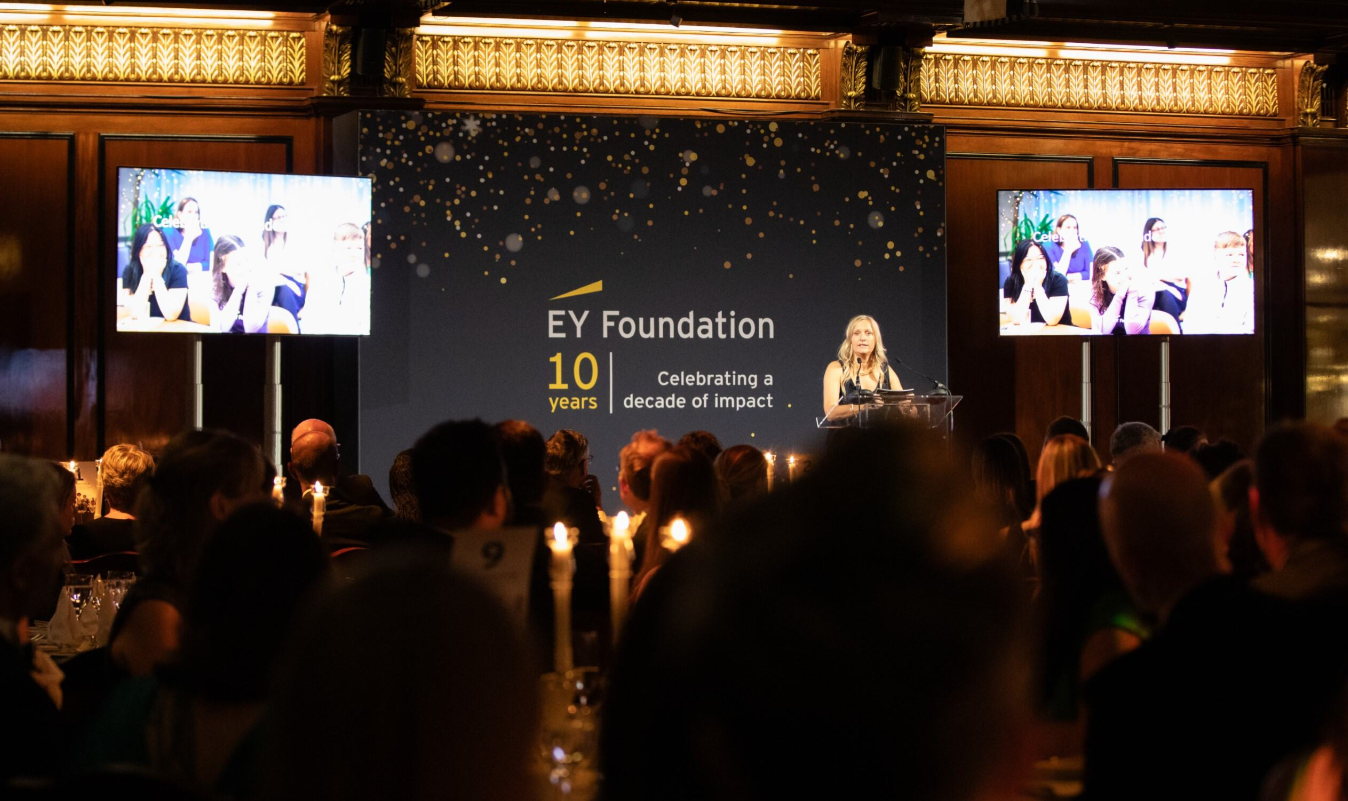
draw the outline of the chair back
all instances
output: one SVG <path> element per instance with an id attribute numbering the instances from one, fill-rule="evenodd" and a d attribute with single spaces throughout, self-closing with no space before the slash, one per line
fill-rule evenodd
<path id="1" fill-rule="evenodd" d="M 111 571 L 141 573 L 137 553 L 128 551 L 103 554 L 88 559 L 71 561 L 71 567 L 81 573 L 104 576 Z"/>
<path id="2" fill-rule="evenodd" d="M 333 573 L 340 578 L 347 581 L 353 580 L 357 575 L 369 558 L 369 548 L 361 546 L 352 546 L 338 549 L 332 552 L 330 556 Z"/>
<path id="3" fill-rule="evenodd" d="M 269 311 L 267 325 L 267 334 L 298 334 L 298 324 L 294 316 L 287 310 L 273 305 Z"/>
<path id="4" fill-rule="evenodd" d="M 1178 323 L 1172 314 L 1161 311 L 1152 310 L 1149 326 L 1149 333 L 1155 335 L 1159 334 L 1163 335 L 1180 334 L 1180 329 Z"/>

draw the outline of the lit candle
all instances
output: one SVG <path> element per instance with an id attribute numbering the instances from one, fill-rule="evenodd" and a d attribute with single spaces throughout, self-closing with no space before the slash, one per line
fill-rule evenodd
<path id="1" fill-rule="evenodd" d="M 313 500 L 312 515 L 313 529 L 316 534 L 322 535 L 322 527 L 326 506 L 326 500 L 327 490 L 319 481 L 315 481 L 312 491 Z"/>
<path id="2" fill-rule="evenodd" d="M 75 475 L 77 479 L 79 475 L 78 464 L 75 460 L 71 460 L 64 465 L 68 471 Z"/>
<path id="3" fill-rule="evenodd" d="M 564 673 L 574 668 L 571 638 L 571 592 L 575 566 L 572 556 L 575 530 L 570 530 L 560 521 L 554 525 L 548 544 L 552 552 L 550 576 L 554 599 L 554 670 L 558 673 Z"/>
<path id="4" fill-rule="evenodd" d="M 94 514 L 95 519 L 103 517 L 103 491 L 104 489 L 101 471 L 101 458 L 95 460 L 96 470 L 96 496 Z"/>
<path id="5" fill-rule="evenodd" d="M 671 552 L 675 552 L 688 543 L 692 533 L 691 528 L 683 518 L 677 516 L 662 532 L 662 545 Z"/>
<path id="6" fill-rule="evenodd" d="M 620 512 L 610 523 L 610 543 L 609 562 L 611 613 L 613 638 L 616 641 L 626 614 L 627 601 L 630 593 L 631 565 L 634 553 L 630 525 L 630 519 L 626 512 Z"/>
<path id="7" fill-rule="evenodd" d="M 767 489 L 770 493 L 773 487 L 775 468 L 775 453 L 771 451 L 763 453 L 767 463 Z"/>
<path id="8" fill-rule="evenodd" d="M 284 490 L 286 483 L 286 478 L 279 476 L 274 478 L 272 494 L 272 499 L 278 507 L 284 506 Z"/>
<path id="9" fill-rule="evenodd" d="M 795 455 L 790 455 L 788 461 L 788 482 L 794 482 L 794 472 L 796 465 L 797 459 Z"/>

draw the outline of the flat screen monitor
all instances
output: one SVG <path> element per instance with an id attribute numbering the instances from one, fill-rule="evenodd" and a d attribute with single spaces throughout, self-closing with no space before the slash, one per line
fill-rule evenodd
<path id="1" fill-rule="evenodd" d="M 1066 190 L 1020 189 L 998 191 L 998 296 L 1001 336 L 1253 334 L 1255 330 L 1256 255 L 1252 189 L 1108 190 Z"/>
<path id="2" fill-rule="evenodd" d="M 116 330 L 133 332 L 321 335 L 368 335 L 370 331 L 370 261 L 371 179 L 365 178 L 123 167 L 118 172 L 116 247 Z"/>

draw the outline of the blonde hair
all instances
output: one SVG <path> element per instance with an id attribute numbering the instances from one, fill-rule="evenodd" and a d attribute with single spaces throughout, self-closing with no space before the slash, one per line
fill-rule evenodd
<path id="1" fill-rule="evenodd" d="M 1099 470 L 1101 466 L 1098 456 L 1086 440 L 1070 433 L 1053 437 L 1045 444 L 1039 460 L 1036 478 L 1036 500 L 1039 504 L 1045 496 L 1059 484 Z"/>
<path id="2" fill-rule="evenodd" d="M 137 446 L 129 444 L 119 444 L 108 449 L 103 455 L 101 461 L 101 473 L 105 498 L 112 509 L 128 513 L 135 508 L 136 497 L 144 483 L 154 474 L 155 462 L 151 455 Z"/>
<path id="3" fill-rule="evenodd" d="M 1217 235 L 1214 245 L 1214 249 L 1229 249 L 1239 247 L 1244 248 L 1248 247 L 1245 237 L 1240 234 L 1233 231 L 1226 231 Z"/>
<path id="4" fill-rule="evenodd" d="M 859 375 L 876 373 L 887 361 L 887 354 L 884 347 L 880 328 L 877 321 L 869 315 L 857 315 L 848 322 L 843 342 L 837 351 L 837 356 L 843 367 L 839 383 L 844 383 L 850 378 L 858 378 Z M 859 371 L 856 366 L 856 357 L 852 350 L 851 337 L 856 325 L 861 321 L 867 321 L 871 324 L 875 339 L 875 345 L 869 357 Z"/>
<path id="5" fill-rule="evenodd" d="M 673 446 L 653 429 L 637 431 L 629 443 L 620 450 L 620 476 L 627 484 L 635 496 L 642 500 L 649 500 L 651 489 L 651 468 L 655 459 Z"/>

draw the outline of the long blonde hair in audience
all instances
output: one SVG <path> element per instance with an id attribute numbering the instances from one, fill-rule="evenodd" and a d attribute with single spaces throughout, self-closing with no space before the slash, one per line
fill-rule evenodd
<path id="1" fill-rule="evenodd" d="M 860 374 L 877 374 L 879 370 L 887 361 L 887 356 L 878 322 L 870 315 L 857 315 L 851 319 L 847 325 L 844 339 L 838 350 L 837 355 L 843 366 L 843 371 L 840 377 L 840 384 L 857 375 L 856 358 L 851 345 L 851 337 L 859 322 L 868 320 L 874 333 L 875 345 L 866 362 L 862 366 Z M 883 380 L 883 376 L 877 376 L 877 380 Z"/>
<path id="2" fill-rule="evenodd" d="M 1093 473 L 1101 468 L 1101 464 L 1096 453 L 1086 440 L 1070 433 L 1053 437 L 1045 444 L 1039 460 L 1036 478 L 1036 503 L 1040 503 L 1049 492 L 1061 483 Z"/>

